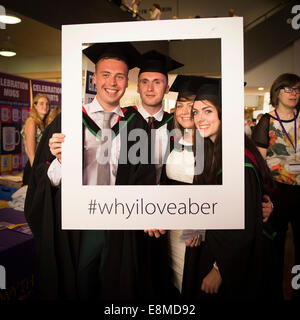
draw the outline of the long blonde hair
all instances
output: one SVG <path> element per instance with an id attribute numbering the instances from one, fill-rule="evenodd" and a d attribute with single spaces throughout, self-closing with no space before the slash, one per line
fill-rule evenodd
<path id="1" fill-rule="evenodd" d="M 50 106 L 50 100 L 47 95 L 40 93 L 38 93 L 33 99 L 33 101 L 30 112 L 30 116 L 35 122 L 41 130 L 45 130 L 45 129 L 49 124 L 51 122 L 49 122 Z M 37 105 L 38 101 L 41 98 L 46 98 L 49 104 L 49 110 L 44 119 L 42 120 L 39 116 L 35 106 Z"/>
<path id="2" fill-rule="evenodd" d="M 48 118 L 48 125 L 54 120 L 59 113 L 61 113 L 61 107 L 62 106 L 58 105 L 57 106 L 56 105 L 52 111 L 51 110 L 49 115 Z"/>

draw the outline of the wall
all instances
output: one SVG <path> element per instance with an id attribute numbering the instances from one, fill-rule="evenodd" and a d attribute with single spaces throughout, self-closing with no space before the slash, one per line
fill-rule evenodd
<path id="1" fill-rule="evenodd" d="M 169 53 L 172 58 L 185 65 L 179 69 L 178 72 L 190 75 L 194 74 L 211 75 L 220 75 L 221 69 L 221 43 L 220 39 L 198 39 L 192 40 L 171 41 L 170 46 Z"/>
<path id="2" fill-rule="evenodd" d="M 287 73 L 285 72 L 300 74 L 300 40 L 298 40 L 287 48 L 266 61 L 257 66 L 251 70 L 245 73 L 245 81 L 247 82 L 247 86 L 259 86 L 270 87 L 275 78 L 282 73 Z"/>
<path id="3" fill-rule="evenodd" d="M 57 55 L 53 56 L 28 57 L 18 57 L 18 59 L 14 59 L 14 57 L 10 58 L 6 58 L 0 57 L 0 68 L 1 72 L 4 72 L 12 74 L 19 74 L 39 72 L 55 72 L 61 70 L 61 55 L 55 56 Z"/>

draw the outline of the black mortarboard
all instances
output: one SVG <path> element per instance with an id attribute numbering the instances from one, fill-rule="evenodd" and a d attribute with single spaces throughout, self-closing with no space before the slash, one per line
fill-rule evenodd
<path id="1" fill-rule="evenodd" d="M 95 65 L 101 58 L 117 58 L 123 60 L 127 65 L 129 70 L 139 65 L 141 55 L 135 47 L 131 43 L 127 42 L 121 42 L 119 43 L 96 43 L 87 48 L 82 51 Z"/>
<path id="2" fill-rule="evenodd" d="M 215 78 L 215 83 L 207 83 L 200 85 L 196 95 L 195 101 L 200 100 L 210 100 L 212 99 L 218 102 L 219 105 L 221 105 L 221 79 L 219 79 Z"/>
<path id="3" fill-rule="evenodd" d="M 182 67 L 184 65 L 169 57 L 154 50 L 144 53 L 141 57 L 141 62 L 139 66 L 140 68 L 139 74 L 143 73 L 144 72 L 158 72 L 163 74 L 167 76 L 168 72 L 175 69 Z"/>
<path id="4" fill-rule="evenodd" d="M 198 90 L 200 86 L 204 84 L 217 83 L 218 79 L 214 78 L 210 78 L 201 76 L 196 76 L 178 75 L 170 88 L 170 91 L 178 92 L 179 93 L 178 98 L 185 96 L 194 95 L 196 95 Z"/>

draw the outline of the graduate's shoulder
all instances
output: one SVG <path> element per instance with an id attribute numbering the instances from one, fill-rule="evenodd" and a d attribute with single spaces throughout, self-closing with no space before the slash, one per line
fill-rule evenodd
<path id="1" fill-rule="evenodd" d="M 172 130 L 174 127 L 174 113 L 169 113 L 165 111 L 164 112 L 164 113 L 162 121 L 163 125 L 167 124 L 167 128 L 170 130 Z"/>
<path id="2" fill-rule="evenodd" d="M 140 114 L 138 110 L 138 107 L 134 105 L 130 106 L 126 106 L 121 108 L 123 112 L 124 115 L 133 114 Z"/>
<path id="3" fill-rule="evenodd" d="M 139 122 L 146 123 L 146 121 L 143 117 L 139 112 L 137 106 L 125 106 L 127 107 L 122 107 L 122 109 L 124 116 L 125 120 L 129 120 L 135 122 Z"/>

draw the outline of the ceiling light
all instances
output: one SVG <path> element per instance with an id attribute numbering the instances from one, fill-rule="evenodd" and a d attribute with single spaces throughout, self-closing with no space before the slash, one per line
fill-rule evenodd
<path id="1" fill-rule="evenodd" d="M 5 40 L 0 43 L 0 55 L 6 57 L 12 57 L 16 55 L 15 45 L 12 42 L 10 36 L 7 36 Z"/>
<path id="2" fill-rule="evenodd" d="M 264 87 L 258 87 L 259 92 L 260 91 L 263 91 L 264 89 Z"/>
<path id="3" fill-rule="evenodd" d="M 0 22 L 7 24 L 16 24 L 21 22 L 21 19 L 17 17 L 8 15 L 0 15 Z"/>
<path id="4" fill-rule="evenodd" d="M 16 55 L 16 52 L 12 51 L 13 50 L 0 49 L 0 55 L 6 57 L 12 57 Z"/>

